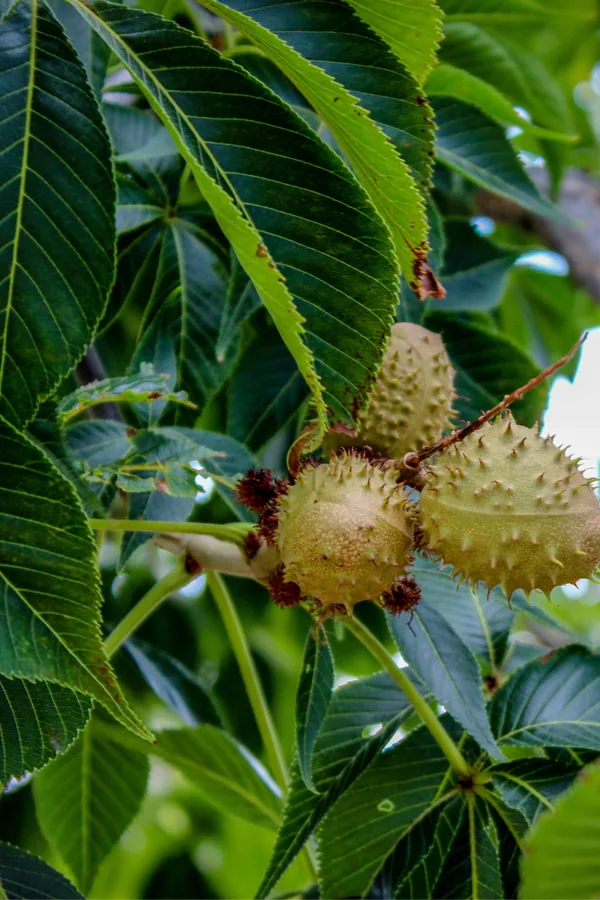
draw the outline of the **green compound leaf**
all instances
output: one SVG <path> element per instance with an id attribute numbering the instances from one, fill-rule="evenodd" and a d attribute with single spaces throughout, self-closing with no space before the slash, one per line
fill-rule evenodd
<path id="1" fill-rule="evenodd" d="M 493 784 L 502 796 L 505 803 L 522 813 L 530 825 L 541 811 L 554 809 L 555 801 L 572 783 L 581 768 L 573 761 L 570 765 L 560 764 L 550 759 L 522 759 L 492 768 Z"/>
<path id="2" fill-rule="evenodd" d="M 506 651 L 509 633 L 515 614 L 507 605 L 504 597 L 499 589 L 492 590 L 488 598 L 488 592 L 484 589 L 474 591 L 463 585 L 457 588 L 448 571 L 441 570 L 439 566 L 424 559 L 418 559 L 413 568 L 413 574 L 417 579 L 426 598 L 427 605 L 433 608 L 446 619 L 454 631 L 478 658 L 495 670 L 500 664 Z"/>
<path id="3" fill-rule="evenodd" d="M 437 48 L 442 38 L 442 15 L 434 0 L 421 0 L 417 3 L 404 0 L 346 0 L 356 12 L 390 47 L 395 54 L 407 67 L 421 84 L 430 70 L 434 66 Z"/>
<path id="4" fill-rule="evenodd" d="M 83 354 L 102 316 L 113 275 L 115 191 L 111 168 L 109 140 L 83 67 L 53 14 L 36 0 L 17 0 L 0 24 L 0 152 L 2 156 L 2 182 L 0 196 L 0 414 L 19 427 L 32 419 L 42 397 L 50 394 Z"/>
<path id="5" fill-rule="evenodd" d="M 424 897 L 432 897 L 446 860 L 452 849 L 454 839 L 465 812 L 464 798 L 456 797 L 434 808 L 424 817 L 401 839 L 388 859 L 384 863 L 373 884 L 369 889 L 368 896 L 376 896 L 374 889 L 379 888 L 380 896 L 392 896 L 401 900 L 420 900 Z"/>
<path id="6" fill-rule="evenodd" d="M 436 149 L 436 156 L 442 162 L 479 186 L 507 198 L 541 216 L 564 219 L 558 208 L 541 196 L 523 168 L 502 127 L 473 106 L 446 97 L 435 97 L 432 101 L 438 127 Z"/>
<path id="7" fill-rule="evenodd" d="M 117 842 L 138 811 L 146 790 L 149 768 L 147 757 L 142 753 L 124 749 L 107 738 L 92 719 L 74 745 L 36 776 L 34 786 L 37 817 L 46 838 L 53 849 L 68 866 L 81 890 L 87 894 L 92 886 L 100 864 Z"/>
<path id="8" fill-rule="evenodd" d="M 292 767 L 290 787 L 281 825 L 272 855 L 257 896 L 266 898 L 331 807 L 377 756 L 389 741 L 400 723 L 411 714 L 412 708 L 405 696 L 386 672 L 345 685 L 335 691 L 314 749 L 312 772 L 315 785 L 322 795 L 318 797 L 305 785 L 296 760 Z"/>
<path id="9" fill-rule="evenodd" d="M 453 587 L 448 573 L 429 571 L 418 571 L 417 579 L 422 592 L 422 600 L 411 612 L 412 619 L 409 627 L 403 617 L 386 614 L 389 629 L 403 657 L 446 709 L 475 739 L 488 753 L 497 758 L 503 757 L 490 730 L 483 693 L 480 671 L 472 652 L 446 618 L 427 599 L 446 583 Z"/>
<path id="10" fill-rule="evenodd" d="M 0 443 L 3 457 L 0 467 L 0 488 L 3 528 L 0 550 L 0 674 L 36 681 L 43 680 L 68 686 L 94 697 L 118 720 L 142 737 L 150 736 L 125 701 L 103 649 L 100 630 L 101 593 L 95 559 L 96 548 L 79 499 L 73 487 L 37 446 L 0 419 Z"/>
<path id="11" fill-rule="evenodd" d="M 447 898 L 485 898 L 489 900 L 504 898 L 498 849 L 498 832 L 490 811 L 483 800 L 471 792 L 467 797 L 466 808 L 462 823 L 455 837 L 452 848 L 436 886 L 436 896 Z"/>
<path id="12" fill-rule="evenodd" d="M 250 9 L 243 0 L 202 0 L 204 5 L 243 32 L 278 65 L 328 125 L 379 213 L 388 226 L 404 276 L 422 298 L 428 295 L 432 277 L 425 272 L 426 224 L 424 204 L 406 164 L 415 172 L 418 183 L 425 188 L 429 181 L 433 131 L 431 112 L 418 84 L 381 39 L 358 18 L 347 3 L 337 0 L 304 0 L 291 4 L 282 4 L 277 0 L 261 0 Z"/>
<path id="13" fill-rule="evenodd" d="M 596 762 L 583 771 L 573 788 L 558 801 L 555 811 L 543 813 L 527 838 L 522 865 L 523 880 L 520 895 L 524 900 L 556 900 L 566 897 L 591 900 L 600 894 L 600 766 Z"/>
<path id="14" fill-rule="evenodd" d="M 499 743 L 522 746 L 576 747 L 600 751 L 600 658 L 583 646 L 571 645 L 557 651 L 553 654 L 531 662 L 521 667 L 494 696 L 490 711 L 492 729 Z"/>
<path id="15" fill-rule="evenodd" d="M 82 896 L 65 876 L 53 869 L 42 860 L 32 854 L 0 841 L 0 888 L 7 900 L 67 900 L 85 900 Z"/>
<path id="16" fill-rule="evenodd" d="M 200 679 L 177 659 L 141 639 L 130 638 L 124 646 L 131 656 L 148 685 L 157 696 L 180 717 L 185 724 L 190 727 L 200 724 L 222 725 L 221 718 L 215 706 L 212 696 Z"/>
<path id="17" fill-rule="evenodd" d="M 111 725 L 105 724 L 103 729 L 106 736 L 126 747 L 131 747 L 158 757 L 183 773 L 206 800 L 224 812 L 269 829 L 277 829 L 281 816 L 281 792 L 259 761 L 241 744 L 225 731 L 207 724 L 185 729 L 171 729 L 159 732 L 155 743 L 150 745 Z"/>
<path id="18" fill-rule="evenodd" d="M 494 120 L 506 125 L 514 125 L 520 128 L 527 134 L 556 141 L 571 141 L 575 138 L 571 135 L 543 128 L 527 121 L 517 112 L 509 99 L 492 84 L 464 69 L 447 63 L 440 63 L 430 74 L 424 86 L 429 97 L 440 96 L 451 97 L 477 108 Z"/>
<path id="19" fill-rule="evenodd" d="M 322 627 L 314 635 L 311 630 L 307 636 L 296 698 L 296 743 L 298 764 L 304 781 L 307 787 L 314 791 L 312 775 L 312 759 L 315 742 L 329 706 L 334 685 L 334 661 Z"/>
<path id="20" fill-rule="evenodd" d="M 321 421 L 325 425 L 327 405 L 335 417 L 350 421 L 382 357 L 396 296 L 396 268 L 388 234 L 367 196 L 341 161 L 285 103 L 234 63 L 226 59 L 188 31 L 157 16 L 99 0 L 93 13 L 78 0 L 72 1 L 130 71 L 159 118 L 165 124 L 198 183 L 199 188 L 270 313 L 310 387 Z M 218 94 L 208 88 L 217 81 L 221 87 Z"/>
<path id="21" fill-rule="evenodd" d="M 87 722 L 91 711 L 91 701 L 89 697 L 61 686 L 44 682 L 29 682 L 14 678 L 0 677 L 0 783 L 4 785 L 12 778 L 19 778 L 40 768 L 67 749 Z"/>
<path id="22" fill-rule="evenodd" d="M 323 896 L 333 899 L 362 896 L 382 863 L 400 839 L 437 805 L 442 804 L 453 795 L 453 778 L 446 758 L 425 729 L 418 728 L 397 744 L 378 756 L 338 801 L 325 818 L 319 831 L 320 876 Z"/>
<path id="23" fill-rule="evenodd" d="M 72 418 L 97 405 L 110 402 L 145 403 L 158 399 L 186 405 L 195 408 L 195 404 L 188 400 L 184 394 L 171 392 L 168 387 L 168 376 L 155 373 L 153 365 L 143 364 L 138 375 L 110 378 L 83 386 L 63 398 L 58 406 L 58 414 L 62 424 L 68 423 Z"/>

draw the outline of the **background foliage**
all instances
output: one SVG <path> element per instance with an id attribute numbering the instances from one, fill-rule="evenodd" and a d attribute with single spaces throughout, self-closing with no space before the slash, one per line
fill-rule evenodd
<path id="1" fill-rule="evenodd" d="M 238 539 L 252 517 L 236 503 L 232 483 L 253 463 L 285 473 L 287 452 L 308 420 L 316 424 L 314 450 L 327 423 L 352 422 L 364 403 L 393 321 L 414 321 L 441 333 L 457 372 L 457 419 L 472 419 L 566 353 L 583 331 L 600 324 L 591 193 L 599 168 L 598 26 L 592 0 L 440 0 L 407 5 L 399 0 L 139 0 L 122 4 L 97 0 L 0 0 L 0 771 L 0 884 L 6 897 L 154 898 L 279 896 L 367 897 L 596 897 L 600 890 L 597 782 L 600 726 L 597 589 L 588 583 L 579 602 L 555 590 L 552 605 L 468 590 L 423 559 L 414 565 L 424 598 L 412 617 L 389 618 L 371 603 L 358 607 L 356 629 L 331 621 L 317 643 L 304 610 L 279 610 L 255 580 L 171 574 L 173 594 L 114 655 L 109 632 L 173 567 L 172 557 L 149 540 L 153 531 L 90 530 L 89 518 L 195 524 Z M 407 696 L 456 742 L 472 774 L 462 781 Z M 547 382 L 513 406 L 517 420 L 530 426 L 541 419 L 547 402 Z M 564 254 L 566 275 L 523 266 L 525 253 L 549 249 Z M 274 719 L 284 759 L 262 742 L 267 728 L 259 681 Z"/>

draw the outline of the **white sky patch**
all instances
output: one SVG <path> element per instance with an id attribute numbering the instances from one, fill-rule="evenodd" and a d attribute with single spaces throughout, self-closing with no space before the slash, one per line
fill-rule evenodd
<path id="1" fill-rule="evenodd" d="M 552 385 L 547 409 L 544 418 L 542 431 L 543 435 L 555 435 L 555 442 L 559 445 L 570 445 L 569 455 L 583 457 L 583 464 L 591 469 L 590 475 L 597 471 L 600 452 L 600 418 L 595 413 L 595 399 L 600 383 L 600 328 L 591 330 L 583 346 L 576 374 L 572 383 L 563 377 L 558 377 Z"/>

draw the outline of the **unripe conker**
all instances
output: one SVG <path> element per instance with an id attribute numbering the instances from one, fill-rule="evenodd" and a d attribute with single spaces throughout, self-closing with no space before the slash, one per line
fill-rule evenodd
<path id="1" fill-rule="evenodd" d="M 578 468 L 578 461 L 570 458 L 548 438 L 544 438 L 535 430 L 518 425 L 509 416 L 492 422 L 437 457 L 421 493 L 420 522 L 423 534 L 421 545 L 454 567 L 453 574 L 474 583 L 481 581 L 490 589 L 500 584 L 509 598 L 517 588 L 527 592 L 538 589 L 549 595 L 553 587 L 591 576 L 600 559 L 600 506 L 590 483 Z"/>
<path id="2" fill-rule="evenodd" d="M 397 484 L 393 475 L 358 455 L 343 453 L 328 463 L 304 469 L 284 496 L 278 498 L 278 524 L 275 540 L 284 568 L 283 579 L 298 585 L 303 595 L 311 596 L 319 601 L 323 609 L 339 610 L 351 615 L 354 604 L 367 599 L 379 599 L 383 592 L 390 591 L 396 578 L 403 575 L 412 558 L 413 538 L 413 509 L 403 487 Z"/>

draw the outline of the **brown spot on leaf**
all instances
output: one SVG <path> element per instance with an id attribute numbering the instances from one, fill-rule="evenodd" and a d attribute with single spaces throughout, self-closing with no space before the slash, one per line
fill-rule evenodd
<path id="1" fill-rule="evenodd" d="M 446 295 L 446 291 L 436 277 L 427 263 L 427 259 L 424 253 L 418 253 L 413 263 L 413 274 L 415 280 L 409 284 L 417 296 L 419 300 L 424 301 L 428 296 L 432 296 L 437 299 L 443 299 Z"/>
<path id="2" fill-rule="evenodd" d="M 256 252 L 256 256 L 261 258 L 265 258 L 268 256 L 268 252 L 266 247 L 263 243 L 259 242 L 257 246 Z"/>

